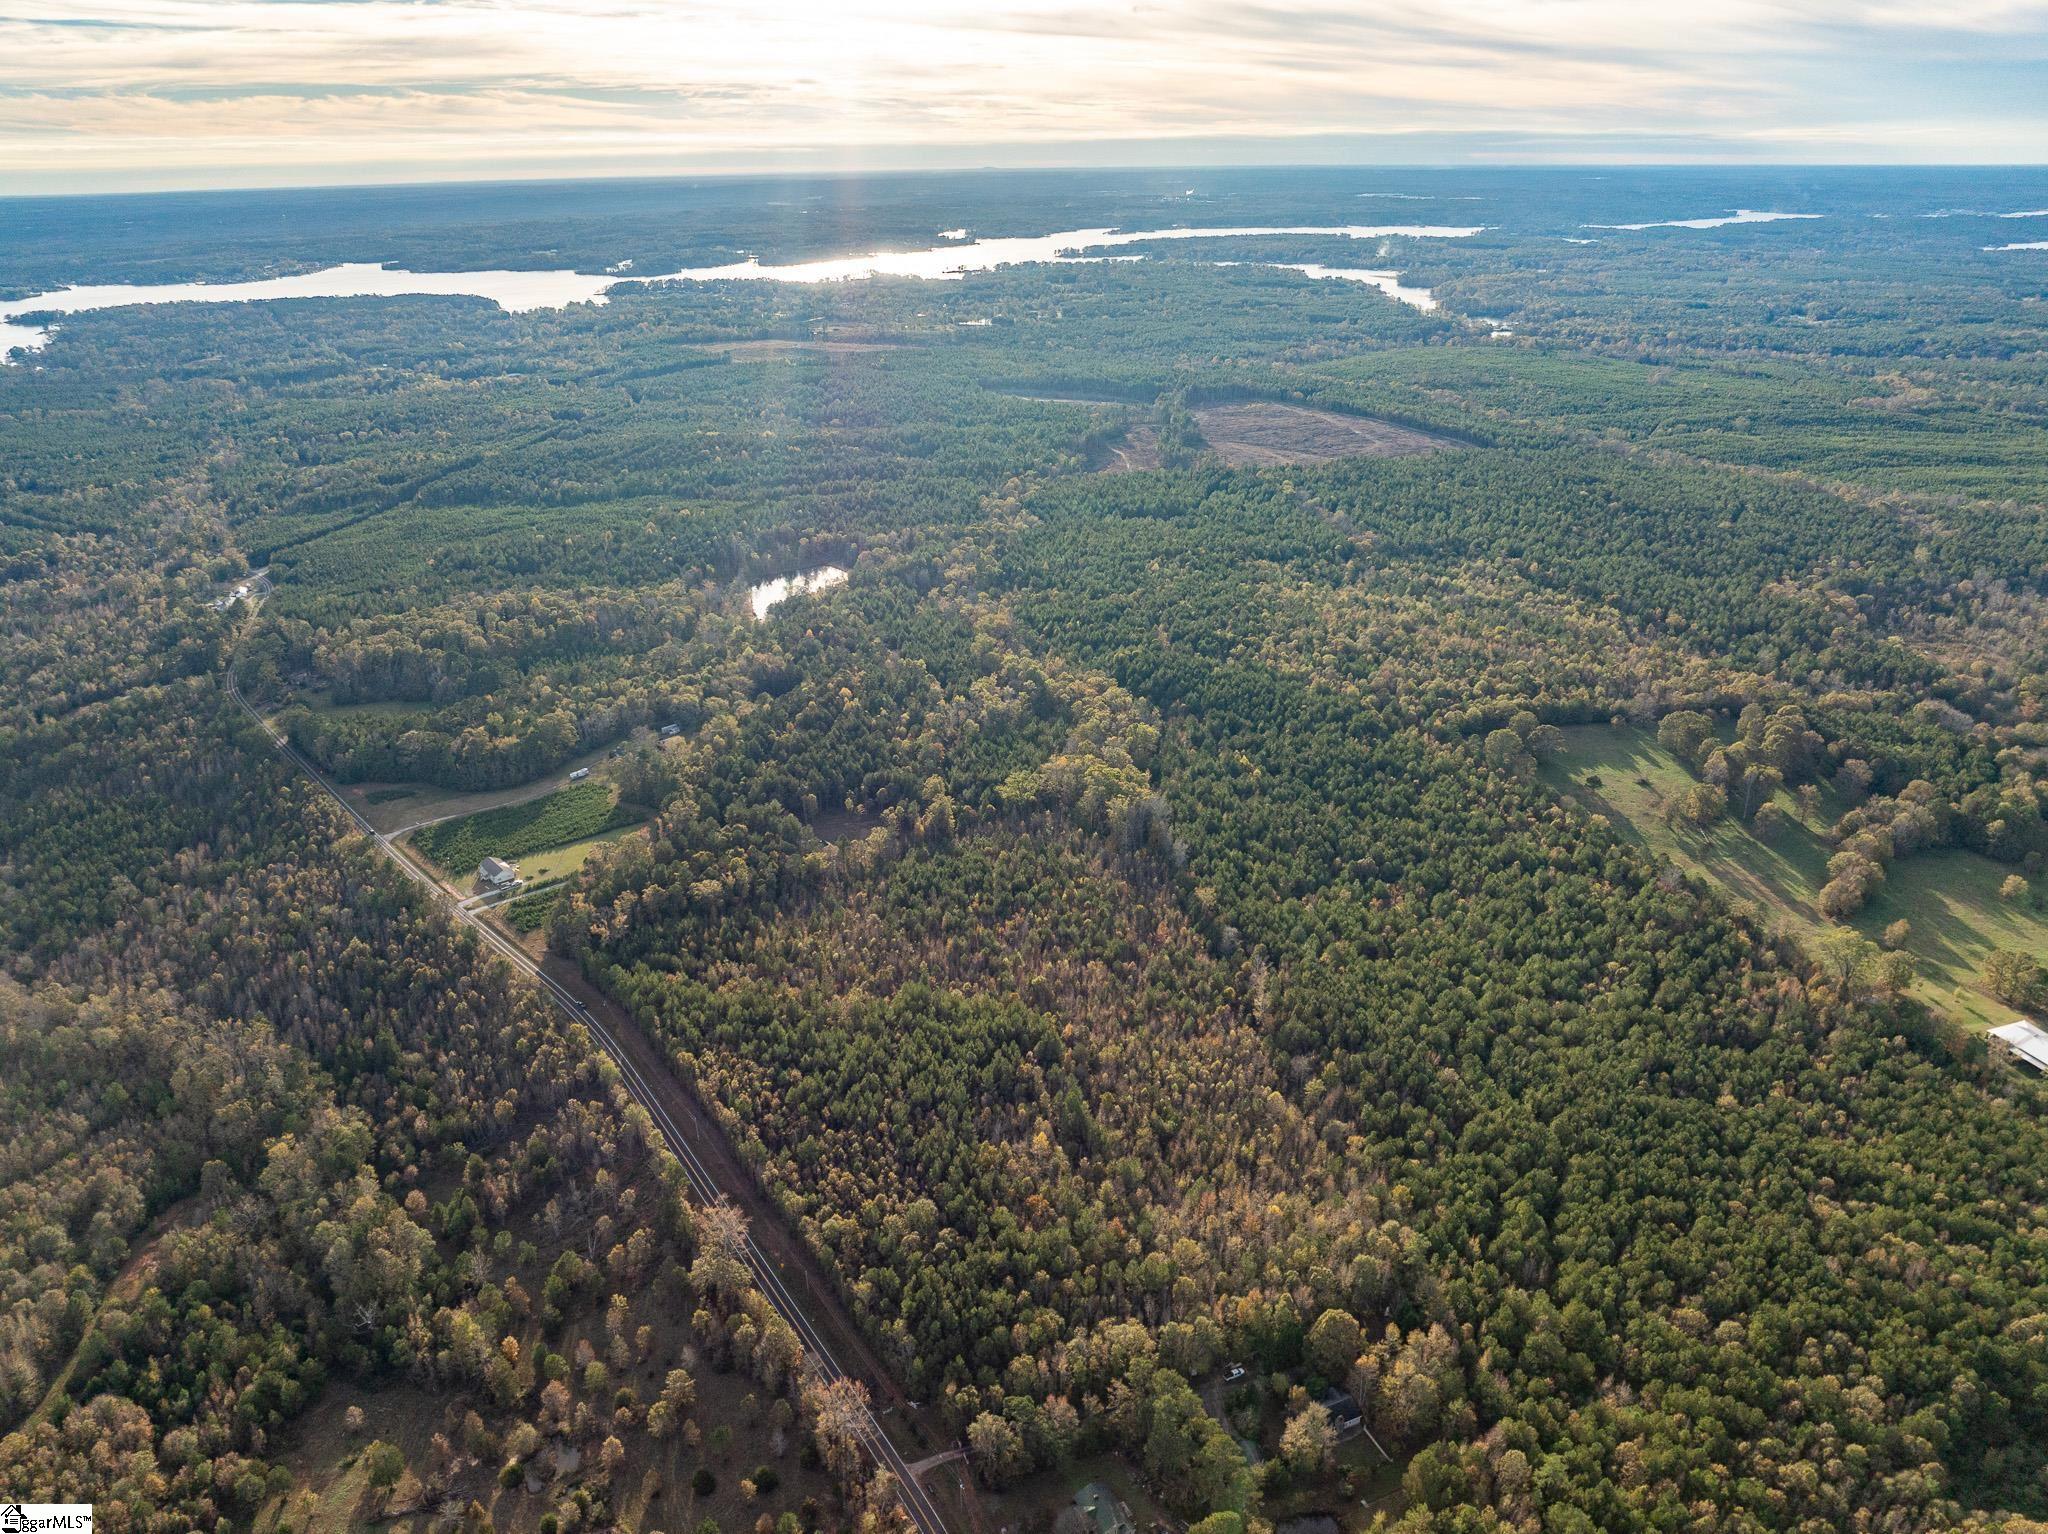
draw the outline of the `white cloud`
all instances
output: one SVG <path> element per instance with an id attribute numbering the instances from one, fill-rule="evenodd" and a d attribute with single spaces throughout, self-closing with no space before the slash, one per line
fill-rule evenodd
<path id="1" fill-rule="evenodd" d="M 1873 78 L 1871 59 L 1928 54 L 1952 69 L 2048 57 L 2048 0 L 1882 0 L 1718 0 L 1674 14 L 1636 0 L 1303 0 L 1145 0 L 1112 7 L 1067 0 L 996 0 L 979 6 L 894 0 L 752 5 L 736 0 L 325 0 L 20 0 L 20 14 L 0 18 L 0 178 L 132 174 L 190 181 L 241 167 L 299 168 L 309 179 L 340 163 L 475 169 L 498 159 L 536 165 L 617 157 L 624 169 L 710 157 L 1188 137 L 1485 132 L 1701 136 L 1813 146 L 1912 147 L 1887 121 L 1897 82 Z M 1939 141 L 2017 158 L 2038 127 L 1966 107 L 1931 114 Z"/>

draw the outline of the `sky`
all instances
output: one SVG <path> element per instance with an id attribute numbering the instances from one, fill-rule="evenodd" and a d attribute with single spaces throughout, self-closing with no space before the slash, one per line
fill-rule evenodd
<path id="1" fill-rule="evenodd" d="M 0 193 L 745 170 L 1047 164 L 1671 162 L 2038 163 L 2048 158 L 2048 0 L 1301 0 L 1147 0 L 1131 5 L 1052 0 L 674 0 L 0 0 Z"/>

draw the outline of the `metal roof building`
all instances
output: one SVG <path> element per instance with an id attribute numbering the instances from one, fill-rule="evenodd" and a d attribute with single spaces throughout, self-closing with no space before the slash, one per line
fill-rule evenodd
<path id="1" fill-rule="evenodd" d="M 2028 1019 L 2023 1019 L 1989 1030 L 1989 1037 L 2005 1050 L 2010 1056 L 2040 1072 L 2048 1073 L 2048 1033 Z"/>

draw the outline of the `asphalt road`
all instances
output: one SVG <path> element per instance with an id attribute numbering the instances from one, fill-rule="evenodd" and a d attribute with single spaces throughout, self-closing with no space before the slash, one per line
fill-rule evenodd
<path id="1" fill-rule="evenodd" d="M 292 765 L 337 803 L 353 824 L 411 879 L 433 893 L 451 913 L 518 972 L 535 982 L 555 1004 L 584 1026 L 615 1063 L 631 1095 L 645 1108 L 682 1164 L 695 1195 L 705 1204 L 725 1202 L 726 1196 L 692 1148 L 654 1089 L 613 1035 L 585 1004 L 540 969 L 522 949 L 456 902 L 405 857 L 289 741 L 277 733 L 245 697 L 230 672 L 225 681 L 230 696 Z M 820 1332 L 750 1235 L 744 1257 L 758 1287 L 799 1336 L 804 1348 L 806 1370 L 821 1382 L 832 1382 L 844 1374 Z M 904 1508 L 922 1534 L 947 1534 L 944 1520 L 872 1413 L 866 1412 L 861 1430 L 862 1443 L 875 1463 L 892 1474 Z"/>

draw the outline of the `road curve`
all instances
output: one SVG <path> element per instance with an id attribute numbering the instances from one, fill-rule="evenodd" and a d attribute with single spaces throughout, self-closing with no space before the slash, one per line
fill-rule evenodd
<path id="1" fill-rule="evenodd" d="M 541 987 L 545 995 L 591 1034 L 617 1067 L 631 1095 L 647 1111 L 678 1158 L 699 1201 L 708 1205 L 725 1201 L 725 1196 L 647 1081 L 611 1033 L 581 1001 L 540 969 L 522 949 L 456 902 L 395 848 L 290 741 L 274 728 L 244 696 L 230 670 L 224 681 L 229 695 L 282 755 L 344 811 L 354 826 L 367 837 L 410 879 L 430 891 L 455 918 L 465 923 L 498 956 Z M 757 1286 L 802 1340 L 806 1370 L 817 1380 L 830 1383 L 844 1374 L 818 1330 L 749 1234 L 743 1256 Z M 906 1512 L 922 1534 L 948 1534 L 941 1514 L 870 1411 L 865 1411 L 859 1433 L 864 1447 L 879 1468 L 889 1471 Z"/>

